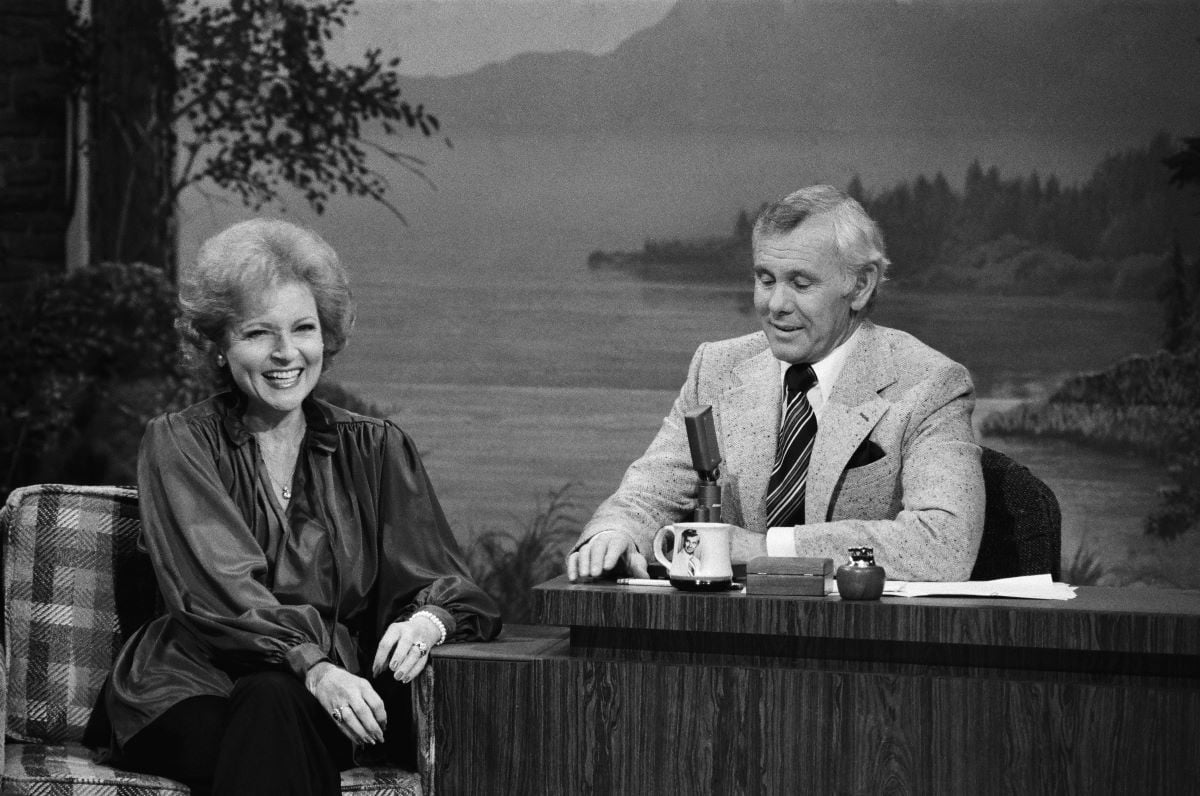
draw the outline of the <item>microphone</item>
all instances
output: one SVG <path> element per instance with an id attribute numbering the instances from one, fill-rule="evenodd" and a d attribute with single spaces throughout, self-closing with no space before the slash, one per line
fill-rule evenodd
<path id="1" fill-rule="evenodd" d="M 698 410 L 685 414 L 685 424 L 691 455 L 693 468 L 697 474 L 697 505 L 694 511 L 693 522 L 721 522 L 721 491 L 718 483 L 719 475 L 719 465 L 722 460 L 717 440 L 711 406 L 705 406 Z"/>

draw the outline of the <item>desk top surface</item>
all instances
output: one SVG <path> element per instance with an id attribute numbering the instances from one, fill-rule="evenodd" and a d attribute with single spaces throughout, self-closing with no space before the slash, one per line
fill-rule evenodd
<path id="1" fill-rule="evenodd" d="M 1200 656 L 1200 591 L 1080 587 L 1074 600 L 1058 601 L 996 598 L 888 597 L 872 602 L 849 602 L 836 597 L 785 597 L 726 592 L 717 594 L 682 592 L 670 588 L 621 586 L 609 581 L 569 583 L 564 575 L 534 588 L 534 621 L 542 624 L 634 630 L 665 630 L 763 635 L 801 635 L 813 637 L 952 644 L 1015 646 L 1036 648 Z"/>

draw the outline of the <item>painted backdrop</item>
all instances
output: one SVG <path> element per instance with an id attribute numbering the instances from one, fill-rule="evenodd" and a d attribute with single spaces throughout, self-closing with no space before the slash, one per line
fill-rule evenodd
<path id="1" fill-rule="evenodd" d="M 1154 144 L 1200 133 L 1200 11 L 1194 4 L 1013 2 L 915 2 L 746 0 L 721 2 L 637 0 L 525 2 L 447 0 L 359 1 L 359 14 L 335 49 L 348 55 L 374 45 L 401 56 L 409 94 L 441 116 L 445 137 L 398 144 L 423 160 L 430 185 L 397 172 L 394 196 L 408 224 L 365 202 L 346 200 L 318 218 L 294 202 L 284 211 L 320 230 L 349 263 L 360 305 L 358 330 L 331 375 L 387 409 L 421 446 L 448 513 L 463 540 L 485 530 L 521 528 L 563 486 L 581 520 L 615 487 L 625 466 L 645 447 L 669 407 L 697 343 L 752 331 L 749 275 L 712 265 L 732 239 L 731 269 L 737 267 L 738 216 L 802 185 L 820 181 L 854 188 L 893 213 L 895 276 L 876 312 L 880 322 L 906 328 L 969 366 L 979 387 L 978 421 L 993 412 L 1046 397 L 1065 379 L 1159 347 L 1163 315 L 1153 292 L 1174 228 L 1148 253 L 1107 241 L 1107 259 L 1080 255 L 1023 280 L 1011 263 L 1035 261 L 1019 235 L 926 251 L 908 241 L 913 225 L 896 219 L 895 202 L 1034 184 L 1042 200 L 1048 191 L 1088 193 L 1106 158 L 1151 158 Z M 1200 587 L 1196 534 L 1165 543 L 1143 532 L 1167 475 L 1156 460 L 1057 441 L 986 437 L 1050 483 L 1063 506 L 1065 564 L 1084 553 L 1098 582 Z M 194 196 L 183 221 L 183 259 L 209 234 L 244 211 Z M 1004 285 L 959 287 L 933 260 L 949 251 L 951 272 L 968 253 L 990 268 L 1009 267 Z M 708 271 L 671 265 L 679 251 L 692 251 Z M 1146 179 L 1166 181 L 1167 171 L 1154 165 Z M 1059 216 L 1054 229 L 1085 228 Z"/>

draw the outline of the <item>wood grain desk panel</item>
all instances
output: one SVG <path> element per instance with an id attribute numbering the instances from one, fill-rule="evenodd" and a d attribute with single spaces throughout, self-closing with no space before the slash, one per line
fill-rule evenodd
<path id="1" fill-rule="evenodd" d="M 657 630 L 696 633 L 735 633 L 764 636 L 826 638 L 1091 651 L 1200 656 L 1200 591 L 1079 587 L 1075 600 L 1063 601 L 963 598 L 911 598 L 887 597 L 875 602 L 848 602 L 836 597 L 815 598 L 760 596 L 730 592 L 714 594 L 690 593 L 654 587 L 622 587 L 609 582 L 571 584 L 563 576 L 534 588 L 534 622 L 578 628 L 599 627 L 637 631 Z"/>
<path id="2" fill-rule="evenodd" d="M 1078 600 L 1050 605 L 1002 600 L 911 600 L 856 605 L 828 599 L 755 598 L 550 582 L 535 593 L 538 617 L 575 626 L 510 627 L 499 643 L 442 646 L 435 653 L 436 794 L 480 793 L 743 794 L 812 793 L 1188 793 L 1196 790 L 1200 668 L 1194 665 L 1200 605 L 1195 595 L 1115 590 L 1081 590 Z M 1091 671 L 1047 668 L 1055 658 L 1067 666 L 1114 656 L 1122 665 Z M 1010 638 L 1044 660 L 1032 668 L 1003 645 Z M 779 629 L 828 634 L 788 639 Z"/>

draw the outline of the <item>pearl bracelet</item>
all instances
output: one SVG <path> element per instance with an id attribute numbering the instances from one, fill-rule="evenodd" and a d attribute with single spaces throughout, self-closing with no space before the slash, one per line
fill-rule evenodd
<path id="1" fill-rule="evenodd" d="M 436 642 L 434 646 L 443 644 L 446 640 L 447 634 L 447 630 L 444 623 L 437 615 L 430 611 L 426 610 L 421 610 L 414 613 L 410 618 L 414 618 L 420 616 L 429 620 L 435 625 L 440 632 L 440 639 Z"/>

